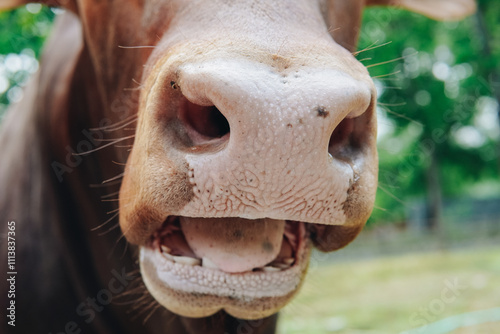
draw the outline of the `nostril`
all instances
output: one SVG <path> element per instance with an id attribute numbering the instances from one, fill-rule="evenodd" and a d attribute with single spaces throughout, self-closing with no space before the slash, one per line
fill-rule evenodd
<path id="1" fill-rule="evenodd" d="M 203 106 L 195 104 L 185 99 L 181 105 L 180 118 L 185 124 L 188 130 L 189 135 L 195 144 L 201 144 L 201 142 L 205 142 L 211 139 L 224 137 L 226 135 L 230 132 L 230 127 L 228 121 L 220 111 L 214 106 Z"/>
<path id="2" fill-rule="evenodd" d="M 352 144 L 351 140 L 351 136 L 353 132 L 354 128 L 355 119 L 351 118 L 347 118 L 342 121 L 338 125 L 333 132 L 330 138 L 328 151 L 331 155 L 335 157 L 342 153 Z"/>
<path id="3" fill-rule="evenodd" d="M 369 145 L 374 136 L 374 101 L 372 101 L 368 107 L 363 113 L 356 117 L 348 117 L 342 120 L 337 126 L 330 137 L 328 151 L 334 158 L 344 160 L 352 160 L 358 151 L 359 152 L 363 149 L 365 145 Z"/>

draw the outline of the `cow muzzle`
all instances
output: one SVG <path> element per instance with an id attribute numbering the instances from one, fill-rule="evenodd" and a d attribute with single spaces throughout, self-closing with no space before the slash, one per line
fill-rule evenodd
<path id="1" fill-rule="evenodd" d="M 206 316 L 223 309 L 238 317 L 250 319 L 269 315 L 280 309 L 297 292 L 307 267 L 311 242 L 324 251 L 342 247 L 356 236 L 371 212 L 376 186 L 377 160 L 373 85 L 366 74 L 355 77 L 337 66 L 320 66 L 273 59 L 257 61 L 243 57 L 218 57 L 213 59 L 184 60 L 171 56 L 157 63 L 156 75 L 150 75 L 142 98 L 135 143 L 128 161 L 120 195 L 120 224 L 128 240 L 141 246 L 141 268 L 147 288 L 160 303 L 174 312 L 191 317 Z"/>

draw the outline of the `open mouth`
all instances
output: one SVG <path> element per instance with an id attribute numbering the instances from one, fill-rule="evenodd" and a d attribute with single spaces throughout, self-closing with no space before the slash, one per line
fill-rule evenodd
<path id="1" fill-rule="evenodd" d="M 285 295 L 297 287 L 295 271 L 300 270 L 306 247 L 307 234 L 304 223 L 291 221 L 267 220 L 250 220 L 237 218 L 209 219 L 197 219 L 171 216 L 166 219 L 161 228 L 154 233 L 148 245 L 142 249 L 142 256 L 153 256 L 158 275 L 168 285 L 175 289 L 192 292 L 205 293 L 245 298 L 265 297 L 280 294 Z M 242 279 L 248 283 L 243 290 Z M 279 283 L 276 287 L 271 283 Z M 216 240 L 218 235 L 221 240 Z"/>
<path id="2" fill-rule="evenodd" d="M 264 219 L 254 221 L 240 218 L 198 219 L 170 216 L 151 237 L 147 245 L 141 248 L 141 268 L 146 285 L 156 299 L 167 308 L 182 315 L 184 305 L 176 305 L 172 296 L 181 293 L 197 298 L 209 298 L 213 308 L 207 313 L 206 307 L 200 316 L 206 316 L 223 308 L 231 312 L 232 303 L 247 304 L 260 299 L 290 299 L 299 287 L 308 264 L 310 246 L 306 224 L 301 222 Z M 219 229 L 222 225 L 234 227 L 229 229 L 231 236 Z M 191 304 L 189 314 L 193 317 L 193 308 Z M 213 239 L 218 235 L 219 242 Z M 245 314 L 247 318 L 253 316 Z"/>

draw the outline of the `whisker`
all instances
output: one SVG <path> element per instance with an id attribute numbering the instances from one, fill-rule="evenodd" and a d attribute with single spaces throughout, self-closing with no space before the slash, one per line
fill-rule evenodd
<path id="1" fill-rule="evenodd" d="M 119 194 L 119 191 L 115 192 L 101 196 L 101 199 L 103 199 L 115 196 Z"/>
<path id="2" fill-rule="evenodd" d="M 129 297 L 140 294 L 143 295 L 133 300 L 129 300 L 124 302 L 121 302 L 117 305 L 126 305 L 135 304 L 131 307 L 135 309 L 137 304 L 142 302 L 142 301 L 145 297 L 144 293 L 146 292 L 146 288 L 143 286 L 137 286 L 127 290 L 123 291 L 118 297 L 122 298 L 125 297 Z"/>
<path id="3" fill-rule="evenodd" d="M 89 154 L 97 151 L 107 147 L 115 144 L 122 141 L 130 139 L 135 137 L 135 133 L 134 135 L 127 136 L 113 141 L 103 145 L 91 150 L 85 152 L 79 153 L 73 153 L 73 155 L 77 155 L 80 156 Z"/>
<path id="4" fill-rule="evenodd" d="M 387 112 L 396 116 L 407 120 L 423 126 L 424 125 L 420 122 L 412 119 L 402 114 L 398 113 L 395 112 L 385 107 L 382 108 Z"/>
<path id="5" fill-rule="evenodd" d="M 106 130 L 117 127 L 126 122 L 129 122 L 130 120 L 134 120 L 138 118 L 138 115 L 131 115 L 115 123 L 108 125 L 96 128 L 92 128 L 88 130 L 93 131 Z"/>
<path id="6" fill-rule="evenodd" d="M 377 104 L 380 106 L 387 106 L 392 107 L 403 106 L 407 104 L 406 102 L 396 103 L 390 104 L 392 103 L 386 103 L 378 102 Z"/>
<path id="7" fill-rule="evenodd" d="M 97 230 L 101 228 L 107 224 L 111 221 L 118 216 L 119 212 L 116 212 L 114 215 L 103 223 L 98 226 L 91 229 L 92 232 Z"/>
<path id="8" fill-rule="evenodd" d="M 151 317 L 160 307 L 161 305 L 158 304 L 156 302 L 152 308 L 151 312 L 146 316 L 143 322 L 144 325 Z"/>
<path id="9" fill-rule="evenodd" d="M 134 195 L 131 195 L 126 197 L 122 195 L 120 198 L 124 200 L 128 200 L 133 199 L 137 196 Z M 103 202 L 115 202 L 119 200 L 119 198 L 116 198 L 112 199 L 100 200 Z"/>
<path id="10" fill-rule="evenodd" d="M 119 208 L 112 210 L 106 213 L 109 214 L 115 213 L 119 211 Z"/>
<path id="11" fill-rule="evenodd" d="M 116 162 L 117 161 L 112 161 L 112 163 L 113 163 L 120 166 L 126 166 L 126 163 Z M 118 147 L 122 147 L 119 145 L 115 146 Z"/>
<path id="12" fill-rule="evenodd" d="M 137 116 L 131 120 L 130 121 L 123 124 L 118 125 L 114 127 L 102 130 L 103 131 L 108 132 L 112 132 L 120 129 L 131 124 L 132 124 L 138 120 L 138 118 Z"/>
<path id="13" fill-rule="evenodd" d="M 417 54 L 417 52 L 412 54 L 400 57 L 390 60 L 374 64 L 368 65 L 365 67 L 369 68 L 386 64 L 398 61 L 399 60 L 401 60 Z"/>
<path id="14" fill-rule="evenodd" d="M 104 184 L 109 182 L 114 181 L 123 177 L 125 173 L 123 173 L 125 172 L 121 173 L 113 177 L 102 182 Z"/>
<path id="15" fill-rule="evenodd" d="M 112 301 L 117 305 L 124 306 L 128 305 L 133 304 L 132 309 L 137 303 L 137 301 L 147 295 L 147 290 L 142 280 L 140 271 L 138 268 L 127 273 L 127 276 L 133 277 L 133 279 L 126 289 L 121 292 L 117 294 L 116 299 Z M 135 296 L 137 295 L 140 297 L 134 298 L 129 298 Z"/>
<path id="16" fill-rule="evenodd" d="M 383 208 L 376 205 L 372 206 L 376 209 L 386 212 L 388 212 L 388 210 Z"/>
<path id="17" fill-rule="evenodd" d="M 392 81 L 401 80 L 398 78 L 383 78 L 371 77 L 373 78 L 377 78 L 378 81 Z"/>
<path id="18" fill-rule="evenodd" d="M 117 298 L 122 298 L 131 296 L 135 295 L 144 294 L 145 291 L 146 293 L 146 288 L 142 284 L 138 286 L 134 286 L 129 289 L 125 290 L 118 295 L 117 294 Z M 144 295 L 132 301 L 121 302 L 120 301 L 118 305 L 124 305 L 135 304 L 140 300 L 145 297 Z M 135 270 L 128 275 L 132 275 L 131 276 L 134 274 L 140 275 L 140 271 L 139 270 Z M 136 278 L 140 281 L 136 282 L 131 282 L 134 283 L 142 283 L 142 282 L 139 277 Z"/>
<path id="19" fill-rule="evenodd" d="M 131 317 L 132 320 L 135 321 L 140 317 L 146 313 L 150 308 L 151 302 L 150 300 L 143 300 L 139 302 L 136 303 L 138 304 L 134 304 L 132 308 L 126 313 L 131 314 L 133 311 L 134 313 Z"/>
<path id="20" fill-rule="evenodd" d="M 124 291 L 119 297 L 127 298 L 128 300 L 119 304 L 120 305 L 126 306 L 130 305 L 130 307 L 126 310 L 126 314 L 131 315 L 129 314 L 136 313 L 132 317 L 132 319 L 137 319 L 136 315 L 144 306 L 152 301 L 155 301 L 153 297 L 149 293 L 142 280 L 140 276 L 136 278 L 141 282 L 132 282 L 132 284 L 141 284 L 128 291 Z"/>
<path id="21" fill-rule="evenodd" d="M 115 243 L 115 247 L 114 245 L 112 250 L 113 252 L 113 250 L 116 246 L 119 241 L 125 237 L 125 233 L 126 234 L 133 228 L 135 227 L 133 226 L 139 222 L 137 221 L 135 222 L 129 226 L 128 227 L 126 231 L 122 231 L 122 233 L 121 235 Z M 127 206 L 131 204 L 129 203 L 125 205 L 127 205 Z"/>
<path id="22" fill-rule="evenodd" d="M 334 28 L 332 30 L 332 26 L 331 25 L 328 30 L 329 33 L 332 33 L 338 30 L 340 30 L 340 27 Z"/>
<path id="23" fill-rule="evenodd" d="M 124 234 L 122 232 L 122 234 L 117 240 L 114 244 L 112 248 L 108 254 L 107 257 L 110 258 L 114 252 L 116 248 L 120 241 L 124 238 Z"/>
<path id="24" fill-rule="evenodd" d="M 136 87 L 124 88 L 124 90 L 129 91 L 139 90 L 143 89 L 143 85 L 139 82 L 133 78 L 132 81 L 134 83 L 139 87 Z"/>
<path id="25" fill-rule="evenodd" d="M 371 50 L 369 49 L 375 45 L 375 44 L 379 42 L 379 40 L 377 40 L 371 44 L 367 47 L 363 49 L 353 52 L 351 53 L 355 56 L 360 53 L 366 51 Z"/>
<path id="26" fill-rule="evenodd" d="M 150 302 L 150 296 L 149 296 L 146 294 L 143 293 L 146 291 L 142 290 L 141 290 L 137 289 L 140 291 L 136 291 L 137 294 L 142 293 L 143 295 L 139 297 L 133 301 L 128 303 L 128 304 L 132 304 L 133 302 L 133 309 L 139 309 L 141 306 Z M 127 311 L 129 312 L 133 311 L 131 310 Z"/>
<path id="27" fill-rule="evenodd" d="M 103 202 L 115 202 L 119 201 L 119 198 L 115 198 L 113 199 L 106 199 L 100 200 Z"/>
<path id="28" fill-rule="evenodd" d="M 125 233 L 130 231 L 134 224 L 131 224 L 133 225 L 128 227 L 127 231 L 121 233 L 120 237 L 117 239 L 112 248 L 108 254 L 108 258 L 111 257 L 111 256 L 115 250 L 119 242 L 125 237 Z M 108 214 L 119 211 L 120 209 L 119 207 L 118 209 L 108 212 Z M 125 238 L 126 246 L 127 248 L 128 243 Z M 129 203 L 125 205 L 125 207 L 130 205 L 130 203 Z M 137 224 L 137 222 L 134 223 Z"/>
<path id="29" fill-rule="evenodd" d="M 352 53 L 355 57 L 356 56 L 360 53 L 371 50 L 381 47 L 385 46 L 392 43 L 392 41 L 387 42 L 379 45 L 374 45 L 379 42 L 377 40 L 369 46 L 363 49 Z"/>
<path id="30" fill-rule="evenodd" d="M 374 76 L 372 78 L 381 78 L 386 77 L 397 74 L 401 72 L 399 69 L 398 71 L 397 71 L 390 73 L 382 75 Z M 382 79 L 378 79 L 380 80 Z"/>
<path id="31" fill-rule="evenodd" d="M 283 41 L 278 49 L 278 50 L 274 56 L 273 54 L 273 58 L 275 56 L 279 56 L 280 53 L 283 46 L 287 41 L 287 40 L 286 36 Z"/>
<path id="32" fill-rule="evenodd" d="M 92 188 L 109 187 L 107 186 L 119 185 L 121 184 L 121 180 L 117 180 L 117 181 L 110 182 L 105 184 L 99 183 L 101 184 L 90 184 L 89 187 Z"/>
<path id="33" fill-rule="evenodd" d="M 124 249 L 120 257 L 120 259 L 123 259 L 125 256 L 128 249 L 129 243 L 127 242 L 126 241 Z"/>
<path id="34" fill-rule="evenodd" d="M 141 310 L 139 311 L 138 315 L 142 317 L 146 316 L 152 310 L 154 310 L 157 304 L 155 301 L 150 300 L 149 302 L 145 303 L 145 304 Z M 146 319 L 143 319 L 143 325 L 145 325 L 146 321 Z"/>
<path id="35" fill-rule="evenodd" d="M 122 138 L 109 138 L 107 139 L 95 139 L 95 141 L 104 142 L 109 142 L 107 143 L 117 140 Z"/>
<path id="36" fill-rule="evenodd" d="M 372 59 L 370 56 L 369 58 L 365 58 L 358 60 L 360 62 L 372 60 Z"/>
<path id="37" fill-rule="evenodd" d="M 107 234 L 113 230 L 114 230 L 120 226 L 119 223 L 117 223 L 115 224 L 107 230 L 98 234 L 98 236 L 102 236 Z"/>
<path id="38" fill-rule="evenodd" d="M 125 196 L 121 195 L 120 197 L 109 199 L 102 199 L 101 202 L 118 202 L 119 200 L 120 199 L 128 201 L 128 200 L 136 198 L 136 196 L 135 195 Z"/>
<path id="39" fill-rule="evenodd" d="M 385 193 L 395 200 L 400 203 L 404 206 L 406 206 L 406 203 L 404 202 L 396 196 L 386 189 L 379 184 L 378 187 L 380 189 Z"/>
<path id="40" fill-rule="evenodd" d="M 119 48 L 126 49 L 138 49 L 149 48 L 153 48 L 153 49 L 157 47 L 155 46 L 147 46 L 149 45 L 141 46 L 124 46 L 118 45 Z"/>

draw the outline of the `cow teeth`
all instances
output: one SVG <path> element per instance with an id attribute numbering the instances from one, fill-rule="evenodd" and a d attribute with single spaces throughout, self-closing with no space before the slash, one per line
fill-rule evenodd
<path id="1" fill-rule="evenodd" d="M 282 258 L 278 260 L 274 261 L 268 265 L 268 267 L 272 267 L 282 269 L 282 270 L 290 268 L 293 263 L 295 260 L 295 259 L 291 257 L 289 258 Z"/>
<path id="2" fill-rule="evenodd" d="M 216 264 L 209 259 L 210 258 L 204 257 L 203 256 L 202 262 L 202 266 L 208 268 L 215 269 L 219 269 Z"/>
<path id="3" fill-rule="evenodd" d="M 268 272 L 275 272 L 282 271 L 280 270 L 282 269 L 271 266 L 266 266 L 262 268 L 263 271 Z"/>
<path id="4" fill-rule="evenodd" d="M 174 261 L 177 263 L 183 264 L 191 266 L 201 265 L 201 260 L 195 258 L 183 256 L 172 256 Z"/>
<path id="5" fill-rule="evenodd" d="M 161 245 L 161 251 L 164 253 L 171 253 L 171 249 L 168 247 L 164 245 Z"/>
<path id="6" fill-rule="evenodd" d="M 171 261 L 174 261 L 174 256 L 168 253 L 164 252 L 162 252 L 162 256 L 167 259 Z"/>

